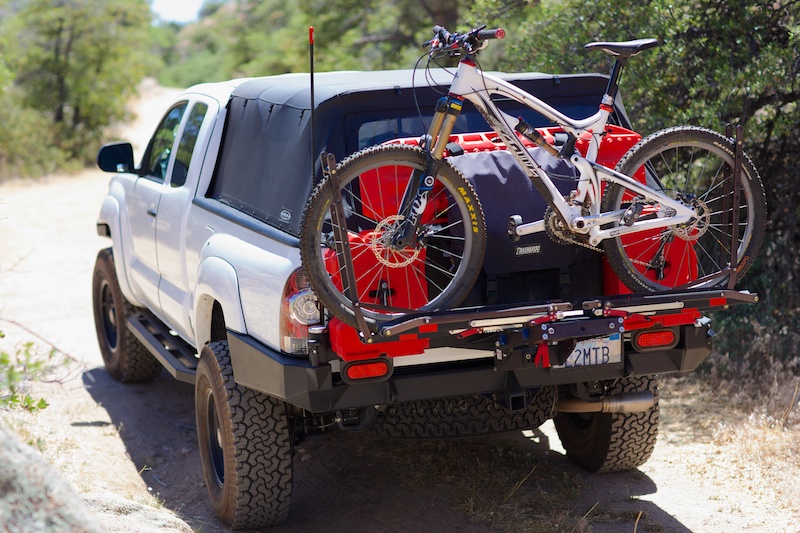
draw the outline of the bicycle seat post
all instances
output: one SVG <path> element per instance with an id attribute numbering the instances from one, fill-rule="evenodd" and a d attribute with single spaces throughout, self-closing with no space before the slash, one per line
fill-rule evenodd
<path id="1" fill-rule="evenodd" d="M 618 90 L 620 77 L 624 68 L 627 63 L 628 57 L 621 56 L 617 56 L 614 62 L 605 94 L 609 97 L 612 103 L 616 96 Z M 607 104 L 611 106 L 611 103 Z"/>

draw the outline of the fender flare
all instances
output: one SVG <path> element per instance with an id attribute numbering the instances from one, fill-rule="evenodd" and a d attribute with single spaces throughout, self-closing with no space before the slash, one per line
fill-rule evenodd
<path id="1" fill-rule="evenodd" d="M 246 334 L 247 330 L 244 318 L 239 290 L 238 277 L 234 267 L 226 261 L 218 257 L 211 256 L 202 260 L 198 270 L 198 276 L 194 296 L 193 310 L 195 337 L 198 348 L 207 344 L 211 339 L 211 328 L 212 314 L 214 303 L 218 302 L 222 308 L 225 319 L 225 327 L 237 333 Z"/>
<path id="2" fill-rule="evenodd" d="M 126 300 L 136 307 L 143 307 L 143 304 L 135 297 L 130 285 L 126 269 L 126 256 L 127 254 L 122 237 L 123 232 L 120 201 L 114 196 L 109 194 L 103 200 L 97 222 L 98 226 L 103 225 L 107 226 L 112 242 L 112 250 L 117 278 L 122 293 Z"/>

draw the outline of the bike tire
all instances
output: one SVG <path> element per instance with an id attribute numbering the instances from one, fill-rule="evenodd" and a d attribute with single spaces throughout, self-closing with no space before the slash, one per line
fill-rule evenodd
<path id="1" fill-rule="evenodd" d="M 338 164 L 336 171 L 343 200 L 348 238 L 346 243 L 352 255 L 357 298 L 364 319 L 370 327 L 411 313 L 450 309 L 460 303 L 470 291 L 481 269 L 486 245 L 486 229 L 482 209 L 473 188 L 460 172 L 445 160 L 440 165 L 424 211 L 416 245 L 397 250 L 388 245 L 391 233 L 400 216 L 397 212 L 411 172 L 424 170 L 426 157 L 422 149 L 406 145 L 382 145 L 359 151 Z M 300 237 L 301 259 L 310 284 L 322 305 L 343 322 L 357 328 L 353 298 L 348 297 L 347 273 L 339 265 L 331 211 L 335 191 L 329 178 L 316 187 L 304 211 Z"/>
<path id="2" fill-rule="evenodd" d="M 728 286 L 731 275 L 730 257 L 733 246 L 733 190 L 734 140 L 710 130 L 696 127 L 676 127 L 660 131 L 646 138 L 632 148 L 618 163 L 617 171 L 629 176 L 646 179 L 647 185 L 668 195 L 694 205 L 698 210 L 698 220 L 691 223 L 610 238 L 602 242 L 609 265 L 622 282 L 633 292 L 655 292 L 679 288 L 712 288 Z M 741 165 L 738 234 L 736 247 L 738 262 L 734 282 L 739 281 L 753 264 L 762 244 L 766 222 L 766 200 L 760 176 L 749 158 L 743 154 Z M 601 207 L 603 212 L 626 209 L 636 202 L 644 203 L 642 214 L 655 213 L 662 208 L 656 203 L 644 201 L 619 184 L 609 184 L 604 192 Z M 619 226 L 619 221 L 607 227 Z"/>

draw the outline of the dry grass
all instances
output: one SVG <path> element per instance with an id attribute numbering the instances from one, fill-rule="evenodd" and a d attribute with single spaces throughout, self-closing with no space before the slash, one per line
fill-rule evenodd
<path id="1" fill-rule="evenodd" d="M 800 375 L 780 364 L 772 364 L 769 370 L 750 374 L 743 368 L 721 375 L 713 370 L 708 373 L 669 378 L 662 382 L 662 400 L 671 407 L 668 417 L 662 421 L 662 428 L 673 433 L 684 432 L 688 436 L 704 440 L 708 443 L 706 456 L 692 462 L 689 469 L 692 474 L 709 486 L 722 487 L 735 487 L 735 491 L 747 493 L 747 504 L 780 513 L 781 509 L 796 514 L 800 493 L 800 417 Z"/>
<path id="2" fill-rule="evenodd" d="M 391 458 L 388 466 L 402 483 L 414 487 L 428 487 L 432 484 L 451 495 L 454 505 L 463 509 L 473 521 L 490 525 L 499 531 L 554 532 L 588 532 L 586 520 L 581 519 L 588 509 L 571 508 L 582 492 L 583 482 L 580 477 L 567 472 L 543 459 L 539 453 L 533 454 L 525 451 L 516 440 L 492 437 L 447 440 L 420 440 L 379 439 L 380 445 L 365 446 L 358 451 L 366 457 L 376 454 L 374 460 L 386 461 L 388 451 Z"/>
<path id="3" fill-rule="evenodd" d="M 629 505 L 615 503 L 593 495 L 595 476 L 565 465 L 562 457 L 552 451 L 546 436 L 534 431 L 535 438 L 503 437 L 421 441 L 382 439 L 358 450 L 365 458 L 383 462 L 399 482 L 412 487 L 431 487 L 449 495 L 454 506 L 462 508 L 474 522 L 485 524 L 498 531 L 586 533 L 612 531 L 657 533 L 671 529 L 664 516 L 652 516 L 653 506 L 632 496 Z M 661 378 L 663 451 L 669 456 L 651 459 L 663 469 L 666 462 L 677 472 L 708 489 L 714 508 L 698 508 L 693 513 L 736 513 L 746 508 L 754 508 L 791 511 L 800 499 L 800 426 L 800 412 L 793 379 L 750 382 L 715 379 L 695 373 L 686 376 Z M 619 491 L 645 474 L 635 472 L 618 476 Z M 741 513 L 743 523 L 752 519 Z M 605 483 L 614 483 L 605 476 L 601 476 Z"/>
<path id="4" fill-rule="evenodd" d="M 490 436 L 492 437 L 444 440 L 409 440 L 377 438 L 358 450 L 359 455 L 368 462 L 381 462 L 398 482 L 416 488 L 431 488 L 449 495 L 454 507 L 463 509 L 472 521 L 486 525 L 497 531 L 536 533 L 593 533 L 599 523 L 614 530 L 634 531 L 633 524 L 638 522 L 637 532 L 660 533 L 664 528 L 650 520 L 647 514 L 637 511 L 609 508 L 608 502 L 586 502 L 587 479 L 592 477 L 573 468 L 564 469 L 563 459 L 550 452 L 546 439 L 524 439 L 517 436 Z"/>

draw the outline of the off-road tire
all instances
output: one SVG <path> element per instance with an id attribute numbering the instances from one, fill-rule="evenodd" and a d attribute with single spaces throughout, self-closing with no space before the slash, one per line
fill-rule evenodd
<path id="1" fill-rule="evenodd" d="M 195 391 L 195 407 L 199 448 L 204 476 L 213 510 L 219 519 L 233 529 L 257 529 L 267 527 L 283 521 L 288 514 L 291 498 L 293 475 L 291 437 L 285 404 L 269 396 L 235 384 L 227 340 L 209 344 L 202 349 L 197 369 Z"/>
<path id="2" fill-rule="evenodd" d="M 647 461 L 652 454 L 656 443 L 660 416 L 657 376 L 621 378 L 610 389 L 609 394 L 649 391 L 654 393 L 656 402 L 650 409 L 641 413 L 616 414 L 606 413 L 558 413 L 554 419 L 557 432 L 570 460 L 589 471 L 602 473 L 607 472 L 625 471 L 639 467 Z"/>
<path id="3" fill-rule="evenodd" d="M 439 399 L 409 402 L 390 406 L 378 415 L 371 427 L 371 431 L 379 435 L 391 437 L 421 438 L 464 437 L 491 434 L 537 428 L 554 415 L 556 393 L 554 387 L 542 387 L 526 409 L 512 411 L 481 395 L 471 395 Z"/>
<path id="4" fill-rule="evenodd" d="M 112 249 L 107 247 L 99 252 L 96 261 L 93 277 L 92 295 L 95 326 L 101 354 L 108 373 L 115 379 L 121 382 L 129 383 L 150 381 L 161 372 L 162 364 L 139 341 L 127 326 L 127 318 L 138 311 L 124 297 L 118 283 Z"/>

